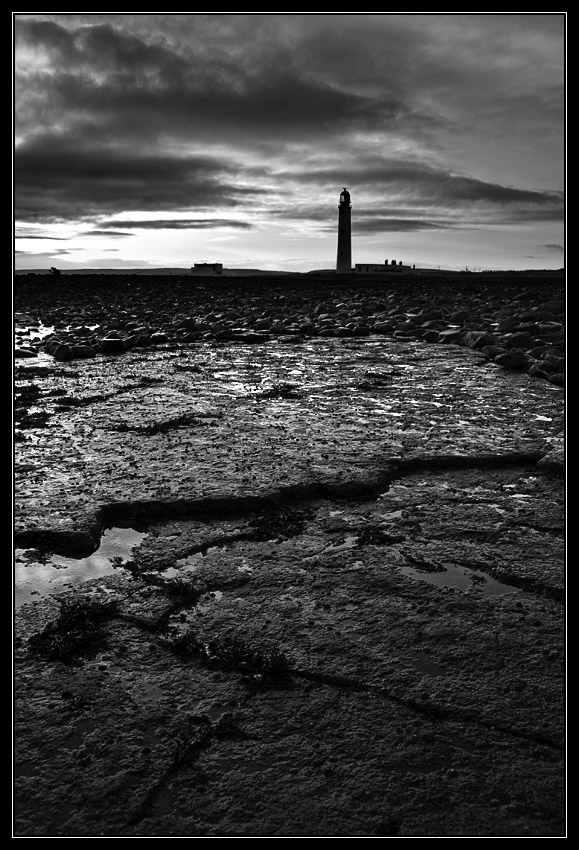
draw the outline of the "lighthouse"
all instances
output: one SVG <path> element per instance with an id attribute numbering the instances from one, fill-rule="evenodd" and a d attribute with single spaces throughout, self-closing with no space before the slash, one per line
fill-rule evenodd
<path id="1" fill-rule="evenodd" d="M 351 213 L 350 194 L 346 188 L 344 187 L 340 195 L 338 222 L 338 236 L 337 259 L 337 273 L 350 273 L 352 269 L 351 244 Z"/>

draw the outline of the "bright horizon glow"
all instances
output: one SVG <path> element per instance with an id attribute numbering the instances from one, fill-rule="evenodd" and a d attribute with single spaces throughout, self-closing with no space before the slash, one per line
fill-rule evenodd
<path id="1" fill-rule="evenodd" d="M 258 14 L 69 14 L 14 13 L 14 169 L 15 269 L 189 269 L 196 263 L 222 263 L 224 267 L 303 272 L 336 268 L 338 195 L 346 185 L 352 198 L 352 263 L 383 263 L 387 259 L 421 267 L 457 269 L 561 269 L 565 263 L 565 14 Z"/>

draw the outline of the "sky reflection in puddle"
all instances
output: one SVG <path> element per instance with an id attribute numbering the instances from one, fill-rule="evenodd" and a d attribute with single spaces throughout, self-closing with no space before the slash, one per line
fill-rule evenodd
<path id="1" fill-rule="evenodd" d="M 113 574 L 115 569 L 112 563 L 113 558 L 128 558 L 133 548 L 143 540 L 145 534 L 130 528 L 113 527 L 104 531 L 99 549 L 87 558 L 77 559 L 54 555 L 46 563 L 28 562 L 23 557 L 25 549 L 15 549 L 14 587 L 15 607 L 19 607 L 25 603 L 52 595 L 92 579 L 100 578 Z"/>
<path id="2" fill-rule="evenodd" d="M 518 592 L 519 588 L 502 583 L 483 572 L 446 562 L 442 564 L 444 571 L 436 572 L 429 572 L 409 566 L 399 568 L 403 575 L 441 587 L 454 588 L 464 591 L 476 590 L 483 597 L 502 595 Z"/>

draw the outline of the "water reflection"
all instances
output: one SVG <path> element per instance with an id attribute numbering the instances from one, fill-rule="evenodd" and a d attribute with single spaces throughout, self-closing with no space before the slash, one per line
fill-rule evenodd
<path id="1" fill-rule="evenodd" d="M 27 561 L 24 557 L 24 549 L 16 549 L 14 578 L 15 590 L 15 607 L 19 608 L 22 604 L 58 593 L 91 579 L 100 578 L 113 574 L 115 567 L 112 562 L 114 558 L 128 559 L 133 548 L 143 540 L 146 534 L 131 528 L 112 527 L 103 532 L 99 549 L 87 558 L 77 559 L 54 555 L 45 563 Z"/>

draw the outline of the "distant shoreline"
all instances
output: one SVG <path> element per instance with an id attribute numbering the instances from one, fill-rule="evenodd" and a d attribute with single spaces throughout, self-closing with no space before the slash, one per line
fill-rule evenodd
<path id="1" fill-rule="evenodd" d="M 238 277 L 309 277 L 317 275 L 330 276 L 335 275 L 338 279 L 350 278 L 350 275 L 337 274 L 334 269 L 321 269 L 304 272 L 292 271 L 252 269 L 224 269 L 223 274 L 213 275 L 204 275 L 192 272 L 186 268 L 168 268 L 146 269 L 141 268 L 125 269 L 88 269 L 59 269 L 62 276 L 83 275 L 134 275 L 157 276 L 185 276 L 197 279 L 209 277 L 212 279 Z M 491 275 L 495 276 L 506 275 L 528 276 L 533 275 L 555 275 L 563 277 L 565 273 L 565 268 L 549 269 L 500 270 L 484 269 L 479 272 L 460 270 L 429 268 L 417 268 L 408 273 L 385 272 L 383 276 L 377 273 L 363 274 L 352 271 L 351 276 L 357 279 L 370 280 L 385 276 L 392 279 L 404 278 L 430 274 L 435 275 Z M 49 268 L 37 269 L 14 269 L 14 275 L 40 275 L 53 276 Z"/>

